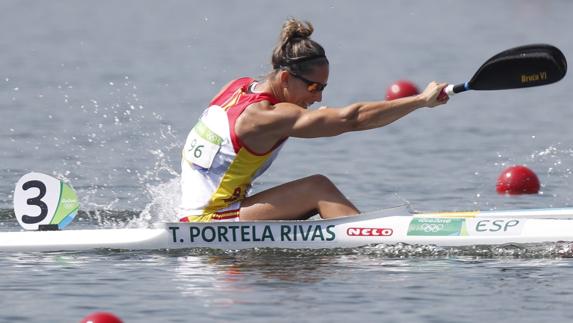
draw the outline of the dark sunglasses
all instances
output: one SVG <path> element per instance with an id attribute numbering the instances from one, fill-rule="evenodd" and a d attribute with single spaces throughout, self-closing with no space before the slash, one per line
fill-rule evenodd
<path id="1" fill-rule="evenodd" d="M 288 73 L 304 82 L 307 86 L 307 90 L 312 93 L 322 92 L 325 88 L 326 88 L 327 84 L 309 80 L 299 75 L 289 71 L 290 72 Z"/>

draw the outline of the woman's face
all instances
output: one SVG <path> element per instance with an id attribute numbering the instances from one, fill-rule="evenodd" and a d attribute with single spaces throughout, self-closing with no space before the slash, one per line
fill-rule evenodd
<path id="1" fill-rule="evenodd" d="M 285 97 L 287 102 L 293 103 L 305 108 L 307 108 L 316 102 L 320 102 L 322 99 L 322 93 L 328 81 L 329 71 L 329 64 L 315 66 L 309 73 L 300 75 L 294 74 L 288 71 L 283 71 L 287 74 L 284 77 L 284 83 L 286 84 L 285 91 Z"/>

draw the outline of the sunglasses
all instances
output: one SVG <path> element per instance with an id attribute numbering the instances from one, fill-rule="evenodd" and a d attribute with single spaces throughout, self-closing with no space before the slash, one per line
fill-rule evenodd
<path id="1" fill-rule="evenodd" d="M 290 74 L 296 78 L 297 78 L 304 82 L 307 86 L 307 90 L 312 93 L 322 92 L 325 88 L 326 88 L 327 84 L 309 80 L 299 75 L 289 71 L 289 75 Z"/>

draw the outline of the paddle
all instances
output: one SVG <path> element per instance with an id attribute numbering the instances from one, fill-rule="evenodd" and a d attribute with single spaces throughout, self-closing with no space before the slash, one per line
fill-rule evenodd
<path id="1" fill-rule="evenodd" d="M 551 45 L 545 44 L 533 44 L 516 47 L 506 50 L 492 57 L 485 62 L 468 82 L 455 85 L 449 84 L 440 95 L 440 99 L 446 94 L 450 96 L 459 93 L 470 90 L 497 90 L 523 88 L 550 84 L 559 81 L 565 76 L 567 69 L 567 62 L 562 52 L 557 48 Z"/>

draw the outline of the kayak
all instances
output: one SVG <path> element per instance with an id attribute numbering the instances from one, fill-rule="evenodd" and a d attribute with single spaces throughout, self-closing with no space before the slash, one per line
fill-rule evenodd
<path id="1" fill-rule="evenodd" d="M 528 210 L 415 213 L 409 212 L 407 206 L 401 206 L 344 218 L 295 221 L 269 221 L 202 223 L 163 223 L 151 228 L 99 229 L 9 232 L 0 232 L 0 252 L 73 251 L 103 249 L 132 250 L 157 250 L 205 248 L 229 250 L 256 248 L 311 249 L 353 248 L 378 244 L 393 244 L 432 245 L 448 247 L 478 245 L 523 244 L 568 241 L 573 241 L 573 208 L 555 209 L 534 209 Z"/>

